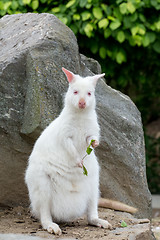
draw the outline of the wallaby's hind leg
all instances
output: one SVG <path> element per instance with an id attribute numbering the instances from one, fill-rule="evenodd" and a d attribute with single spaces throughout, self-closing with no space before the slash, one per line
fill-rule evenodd
<path id="1" fill-rule="evenodd" d="M 89 202 L 87 212 L 88 222 L 91 226 L 92 225 L 99 227 L 105 228 L 112 229 L 112 225 L 106 220 L 100 219 L 98 216 L 98 196 L 99 196 L 98 192 L 98 187 L 97 188 L 97 189 L 93 188 L 91 189 L 95 189 L 94 190 L 91 195 L 90 197 L 90 201 Z M 98 186 L 98 182 L 97 184 L 96 181 L 94 184 Z"/>
<path id="2" fill-rule="evenodd" d="M 112 229 L 112 225 L 106 220 L 100 219 L 98 216 L 98 210 L 97 203 L 93 201 L 91 202 L 90 203 L 88 209 L 88 223 L 91 225 L 104 228 Z"/>
<path id="3" fill-rule="evenodd" d="M 47 230 L 49 233 L 53 233 L 57 235 L 61 235 L 61 230 L 57 224 L 52 221 L 51 209 L 52 203 L 52 192 L 53 190 L 51 188 L 51 180 L 48 175 L 47 177 L 46 175 L 42 177 L 41 178 L 41 185 L 39 185 L 40 192 L 39 196 L 40 206 L 39 210 L 40 212 L 40 220 L 43 228 Z"/>
<path id="4" fill-rule="evenodd" d="M 49 207 L 47 206 L 49 205 L 43 205 L 42 207 L 41 205 L 40 214 L 40 220 L 43 228 L 46 229 L 49 233 L 53 233 L 57 235 L 61 235 L 61 230 L 59 226 L 57 225 L 59 224 L 53 223 L 52 218 Z"/>
<path id="5" fill-rule="evenodd" d="M 50 177 L 41 172 L 37 172 L 37 176 L 33 176 L 31 171 L 28 171 L 26 181 L 28 186 L 31 203 L 32 211 L 34 215 L 39 217 L 42 227 L 45 229 L 50 233 L 53 233 L 59 235 L 61 234 L 61 230 L 57 224 L 52 221 L 51 207 L 52 205 L 52 192 L 53 190 L 51 185 L 51 181 Z"/>

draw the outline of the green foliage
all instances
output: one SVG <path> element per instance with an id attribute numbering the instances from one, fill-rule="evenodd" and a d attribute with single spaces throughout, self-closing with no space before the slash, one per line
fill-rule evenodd
<path id="1" fill-rule="evenodd" d="M 86 152 L 87 154 L 81 159 L 84 160 L 87 155 L 90 155 L 93 149 L 94 148 L 91 148 L 92 143 L 96 140 L 94 140 L 92 139 L 90 142 L 89 146 L 87 147 Z M 83 163 L 83 174 L 87 176 L 88 176 L 88 172 Z"/>
<path id="2" fill-rule="evenodd" d="M 72 29 L 77 36 L 80 47 L 80 51 L 86 55 L 91 56 L 99 61 L 103 70 L 106 74 L 108 84 L 117 89 L 129 95 L 137 105 L 142 113 L 143 121 L 146 122 L 160 115 L 160 98 L 159 94 L 160 90 L 160 63 L 158 59 L 160 51 L 160 18 L 159 13 L 160 5 L 160 1 L 140 0 L 118 0 L 114 1 L 94 0 L 70 0 L 65 6 L 64 1 L 52 8 L 51 12 L 55 14 L 60 19 Z M 152 108 L 152 111 L 147 110 Z"/>
<path id="3" fill-rule="evenodd" d="M 123 220 L 122 219 L 121 224 L 120 226 L 124 228 L 125 227 L 127 227 L 127 223 Z"/>
<path id="4" fill-rule="evenodd" d="M 83 164 L 83 174 L 87 176 L 88 176 L 88 172 L 85 166 Z"/>
<path id="5" fill-rule="evenodd" d="M 145 136 L 146 150 L 146 156 L 147 170 L 147 174 L 149 189 L 155 194 L 160 193 L 160 156 L 160 138 L 156 139 L 148 136 Z"/>
<path id="6" fill-rule="evenodd" d="M 86 152 L 89 156 L 90 155 L 93 149 L 94 148 L 91 148 L 92 143 L 96 140 L 94 140 L 92 139 L 88 147 L 87 148 Z"/>

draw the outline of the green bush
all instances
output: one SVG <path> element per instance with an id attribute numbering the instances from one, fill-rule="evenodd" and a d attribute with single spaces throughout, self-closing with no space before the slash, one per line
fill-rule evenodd
<path id="1" fill-rule="evenodd" d="M 32 12 L 47 12 L 56 15 L 60 20 L 71 28 L 77 37 L 80 48 L 80 52 L 99 61 L 102 67 L 102 71 L 106 73 L 106 80 L 108 84 L 130 96 L 136 104 L 141 112 L 144 125 L 151 121 L 160 117 L 160 63 L 159 59 L 160 49 L 160 0 L 107 0 L 73 0 L 67 1 L 61 0 L 57 1 L 49 0 L 0 0 L 0 15 L 21 13 Z M 159 176 L 155 173 L 155 169 L 152 164 L 149 164 L 148 157 L 151 158 L 149 151 L 154 148 L 152 146 L 153 141 L 148 141 L 147 146 L 147 170 L 148 176 L 153 178 L 154 172 L 158 180 Z M 160 192 L 160 186 L 155 190 Z"/>
<path id="2" fill-rule="evenodd" d="M 145 136 L 146 150 L 146 157 L 147 171 L 148 185 L 150 190 L 155 194 L 160 193 L 160 166 L 159 162 L 160 156 L 160 138 L 156 139 L 153 138 L 148 136 Z"/>
<path id="3" fill-rule="evenodd" d="M 70 0 L 65 6 L 63 2 L 54 6 L 50 11 L 56 15 L 66 24 L 72 29 L 77 36 L 81 52 L 98 60 L 101 64 L 103 71 L 105 71 L 108 84 L 117 89 L 129 95 L 137 105 L 142 113 L 143 121 L 146 122 L 159 116 L 160 112 L 160 107 L 158 109 L 158 103 L 160 105 L 160 63 L 158 59 L 160 52 L 160 17 L 159 13 L 160 5 L 160 1 L 148 0 L 129 0 L 125 1 L 121 0 L 114 1 L 84 0 Z M 152 112 L 148 110 L 152 108 Z"/>

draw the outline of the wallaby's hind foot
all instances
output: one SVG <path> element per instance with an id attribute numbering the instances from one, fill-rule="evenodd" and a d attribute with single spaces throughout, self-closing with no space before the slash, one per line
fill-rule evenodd
<path id="1" fill-rule="evenodd" d="M 111 230 L 112 229 L 112 225 L 106 220 L 100 219 L 101 218 L 96 218 L 89 221 L 90 226 L 91 225 L 103 228 L 110 229 Z"/>
<path id="2" fill-rule="evenodd" d="M 58 224 L 52 222 L 48 224 L 49 225 L 44 226 L 44 229 L 48 231 L 48 233 L 55 234 L 55 235 L 59 235 L 59 237 L 62 233 L 62 232 Z"/>

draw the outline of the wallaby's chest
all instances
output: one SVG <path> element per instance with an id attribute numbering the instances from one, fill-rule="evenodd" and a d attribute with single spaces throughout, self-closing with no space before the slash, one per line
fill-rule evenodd
<path id="1" fill-rule="evenodd" d="M 85 139 L 83 138 L 87 137 L 88 133 L 94 124 L 93 123 L 90 119 L 83 119 L 73 118 L 71 122 L 70 120 L 67 125 L 70 130 L 73 137 Z"/>

